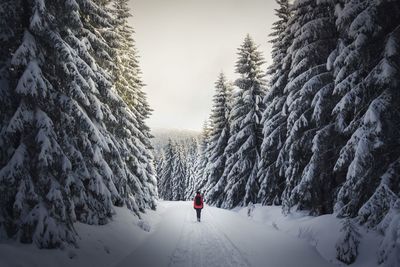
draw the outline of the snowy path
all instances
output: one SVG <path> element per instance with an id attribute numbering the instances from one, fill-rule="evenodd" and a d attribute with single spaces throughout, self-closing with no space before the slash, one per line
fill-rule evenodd
<path id="1" fill-rule="evenodd" d="M 322 267 L 334 266 L 327 262 L 308 244 L 303 240 L 296 239 L 269 226 L 251 221 L 234 212 L 206 206 L 202 213 L 202 222 L 198 223 L 195 218 L 195 213 L 190 202 L 162 202 L 160 208 L 163 220 L 155 228 L 150 237 L 128 256 L 116 265 L 116 267 L 143 266 L 155 266 L 159 267 L 166 266 L 172 267 L 207 266 L 238 266 L 289 267 L 293 266 Z"/>

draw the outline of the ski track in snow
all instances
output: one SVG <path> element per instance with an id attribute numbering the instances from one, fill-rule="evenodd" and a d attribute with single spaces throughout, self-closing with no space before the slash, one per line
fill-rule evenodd
<path id="1" fill-rule="evenodd" d="M 146 266 L 153 267 L 227 266 L 252 267 L 262 266 L 266 267 L 291 266 L 323 267 L 334 266 L 325 260 L 310 245 L 305 242 L 289 236 L 268 226 L 255 224 L 233 212 L 206 206 L 202 212 L 202 222 L 197 222 L 194 209 L 191 202 L 162 202 L 163 207 L 162 220 L 148 239 L 114 267 Z M 275 242 L 278 240 L 285 240 L 282 242 Z"/>
<path id="2" fill-rule="evenodd" d="M 223 232 L 219 231 L 213 222 L 211 213 L 206 208 L 202 215 L 202 222 L 194 221 L 193 210 L 187 209 L 185 221 L 178 244 L 173 254 L 168 266 L 173 267 L 202 266 L 214 266 L 217 262 L 221 266 L 236 266 L 245 267 L 250 266 L 247 260 L 231 241 L 227 238 Z"/>

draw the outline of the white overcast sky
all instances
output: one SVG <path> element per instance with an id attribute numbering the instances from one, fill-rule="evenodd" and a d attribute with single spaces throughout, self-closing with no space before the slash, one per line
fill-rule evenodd
<path id="1" fill-rule="evenodd" d="M 224 71 L 230 80 L 234 80 L 237 76 L 234 72 L 234 68 L 237 57 L 237 49 L 242 43 L 247 33 L 251 35 L 269 63 L 271 46 L 268 42 L 271 25 L 276 19 L 274 13 L 276 6 L 275 0 L 130 0 L 130 5 L 133 16 L 129 21 L 135 30 L 135 40 L 139 53 L 143 79 L 147 85 L 144 89 L 148 96 L 148 100 L 154 111 L 148 123 L 151 128 L 170 128 L 200 130 L 204 121 L 208 118 L 211 108 L 215 81 L 220 71 Z"/>

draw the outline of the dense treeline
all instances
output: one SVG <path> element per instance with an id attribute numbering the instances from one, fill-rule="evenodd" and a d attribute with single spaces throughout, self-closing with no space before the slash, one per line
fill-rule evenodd
<path id="1" fill-rule="evenodd" d="M 89 224 L 106 224 L 113 215 L 113 206 L 127 206 L 139 216 L 147 208 L 155 208 L 156 188 L 149 129 L 144 121 L 151 112 L 142 88 L 136 50 L 132 36 L 133 31 L 128 25 L 129 12 L 127 0 L 100 1 L 92 0 L 3 0 L 0 5 L 0 42 L 2 46 L 0 55 L 0 237 L 14 238 L 26 243 L 33 243 L 42 248 L 60 247 L 64 243 L 75 243 L 77 236 L 73 223 L 77 221 Z"/>
<path id="2" fill-rule="evenodd" d="M 273 36 L 273 64 L 268 68 L 269 86 L 264 86 L 262 73 L 258 67 L 262 60 L 248 36 L 239 51 L 237 73 L 242 77 L 235 81 L 235 87 L 232 94 L 215 101 L 212 116 L 217 119 L 210 126 L 210 132 L 217 132 L 220 138 L 228 136 L 225 141 L 208 137 L 208 168 L 212 170 L 219 166 L 219 172 L 205 176 L 211 186 L 205 188 L 209 201 L 219 206 L 230 207 L 256 202 L 267 204 L 282 204 L 287 213 L 293 208 L 307 210 L 316 215 L 335 212 L 342 216 L 360 216 L 364 222 L 369 221 L 370 226 L 375 226 L 393 204 L 398 195 L 400 143 L 399 134 L 399 125 L 400 114 L 396 104 L 400 100 L 398 90 L 399 72 L 397 59 L 399 55 L 399 6 L 396 2 L 358 1 L 325 1 L 301 0 L 289 5 L 288 1 L 278 1 L 280 7 L 277 11 L 279 21 L 275 24 Z M 214 147 L 223 143 L 224 151 L 217 149 L 218 157 L 212 153 Z M 383 208 L 378 215 L 366 208 L 374 208 L 378 205 Z M 222 107 L 227 98 L 231 98 L 224 111 Z M 214 165 L 219 158 L 224 164 Z M 385 197 L 376 198 L 377 193 Z"/>
<path id="3" fill-rule="evenodd" d="M 400 1 L 354 0 L 297 0 L 292 4 L 287 0 L 277 0 L 279 7 L 276 11 L 278 19 L 273 26 L 272 40 L 273 46 L 272 56 L 273 60 L 267 71 L 268 85 L 264 81 L 264 70 L 260 69 L 263 59 L 249 36 L 239 49 L 236 70 L 238 77 L 231 89 L 222 75 L 217 82 L 210 125 L 203 134 L 204 154 L 199 163 L 200 167 L 196 189 L 204 192 L 206 201 L 219 207 L 229 208 L 256 203 L 267 205 L 282 205 L 284 213 L 294 210 L 306 210 L 313 215 L 332 213 L 350 219 L 344 220 L 342 242 L 337 243 L 338 259 L 350 264 L 356 257 L 359 236 L 354 223 L 358 223 L 385 234 L 379 253 L 379 261 L 395 267 L 400 236 L 397 229 L 400 218 L 400 108 L 400 7 Z"/>
<path id="4" fill-rule="evenodd" d="M 161 199 L 177 201 L 182 200 L 189 200 L 194 196 L 196 188 L 200 187 L 194 183 L 199 180 L 196 176 L 200 173 L 198 164 L 199 162 L 200 152 L 197 138 L 181 138 L 173 141 L 169 139 L 167 144 L 160 148 L 160 152 L 155 158 L 158 181 L 159 196 Z"/>

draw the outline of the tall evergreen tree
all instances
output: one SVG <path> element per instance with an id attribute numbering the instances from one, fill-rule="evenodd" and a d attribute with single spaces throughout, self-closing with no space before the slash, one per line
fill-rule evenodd
<path id="1" fill-rule="evenodd" d="M 195 193 L 196 188 L 195 190 L 196 175 L 199 163 L 198 159 L 200 158 L 199 150 L 198 145 L 198 141 L 194 138 L 192 138 L 189 142 L 188 147 L 186 153 L 186 175 L 185 196 L 185 200 L 191 200 L 193 197 Z"/>
<path id="2" fill-rule="evenodd" d="M 15 92 L 11 88 L 10 80 L 12 76 L 10 69 L 12 68 L 11 61 L 11 54 L 18 46 L 18 42 L 21 38 L 23 31 L 18 25 L 22 23 L 22 5 L 20 1 L 14 1 L 13 0 L 0 2 L 0 42 L 2 45 L 0 52 L 0 169 L 7 164 L 10 156 L 10 149 L 13 149 L 13 144 L 9 142 L 7 131 L 8 124 L 14 114 L 18 102 L 14 97 Z M 15 191 L 14 181 L 3 180 L 4 178 L 0 176 L 0 192 L 2 195 L 2 200 L 0 200 L 0 237 L 8 236 L 9 232 L 13 230 L 13 222 L 9 215 L 10 213 L 9 208 L 12 203 Z M 8 186 L 11 190 L 7 190 Z"/>
<path id="3" fill-rule="evenodd" d="M 162 158 L 157 159 L 157 164 L 163 166 L 157 166 L 158 171 L 158 189 L 161 197 L 166 200 L 188 200 L 192 198 L 195 191 L 196 175 L 199 162 L 199 158 L 198 143 L 196 138 L 187 138 L 182 139 L 176 139 L 175 141 L 169 140 L 168 144 L 163 148 L 161 150 Z"/>
<path id="4" fill-rule="evenodd" d="M 347 142 L 340 151 L 340 156 L 336 163 L 334 170 L 336 174 L 344 174 L 345 180 L 338 194 L 335 209 L 340 216 L 356 216 L 363 204 L 367 202 L 370 207 L 379 206 L 384 203 L 390 202 L 393 195 L 390 191 L 398 195 L 399 191 L 399 175 L 386 175 L 395 170 L 399 162 L 400 150 L 399 128 L 400 122 L 400 112 L 397 107 L 400 100 L 399 88 L 400 78 L 399 58 L 400 54 L 400 3 L 396 1 L 362 1 L 346 0 L 336 22 L 340 31 L 344 34 L 336 49 L 336 57 L 333 64 L 336 79 L 334 93 L 341 98 L 334 109 L 335 125 L 341 135 L 345 138 Z M 381 195 L 386 199 L 377 198 L 374 194 L 378 191 L 383 192 L 381 185 L 385 185 L 386 193 Z M 362 209 L 363 222 L 368 221 L 366 209 Z M 388 209 L 388 205 L 382 205 L 383 209 Z M 369 216 L 375 217 L 371 212 Z"/>
<path id="5" fill-rule="evenodd" d="M 155 164 L 156 176 L 158 178 L 160 177 L 163 171 L 163 163 L 165 159 L 165 154 L 164 149 L 159 149 L 155 155 L 154 164 Z M 159 182 L 159 179 L 156 180 Z"/>
<path id="6" fill-rule="evenodd" d="M 158 185 L 158 193 L 160 197 L 161 198 L 165 200 L 172 200 L 173 195 L 172 188 L 172 183 L 174 171 L 173 166 L 174 168 L 174 159 L 176 151 L 173 143 L 172 140 L 169 140 L 167 145 L 164 151 L 164 159 L 162 163 L 162 172 L 159 176 Z"/>
<path id="7" fill-rule="evenodd" d="M 232 92 L 232 88 L 229 86 L 223 73 L 221 73 L 216 83 L 216 92 L 213 101 L 213 107 L 211 116 L 212 124 L 212 128 L 210 132 L 209 148 L 210 154 L 208 163 L 205 169 L 205 172 L 207 183 L 205 187 L 205 191 L 207 195 L 206 198 L 209 204 L 215 203 L 213 189 L 218 182 L 224 171 L 226 159 L 225 148 L 228 142 L 230 131 L 229 123 L 230 105 L 231 107 L 230 99 Z"/>
<path id="8" fill-rule="evenodd" d="M 114 32 L 113 47 L 114 47 L 117 61 L 114 71 L 115 81 L 117 90 L 132 111 L 136 116 L 138 125 L 137 126 L 143 134 L 140 139 L 147 147 L 151 148 L 149 139 L 151 136 L 149 127 L 145 124 L 145 119 L 148 118 L 152 111 L 148 104 L 145 93 L 142 88 L 143 88 L 144 84 L 141 79 L 141 72 L 139 64 L 138 55 L 133 36 L 134 32 L 133 28 L 129 25 L 128 20 L 131 16 L 129 7 L 128 6 L 128 0 L 113 0 L 113 7 L 114 19 L 113 28 Z"/>
<path id="9" fill-rule="evenodd" d="M 0 43 L 2 44 L 2 48 L 0 51 L 0 126 L 0 150 L 0 166 L 3 166 L 5 163 L 7 151 L 6 147 L 10 145 L 4 139 L 7 123 L 11 118 L 13 114 L 13 110 L 15 110 L 16 102 L 13 98 L 13 93 L 10 89 L 10 79 L 11 74 L 9 70 L 12 68 L 11 63 L 11 54 L 15 51 L 18 46 L 18 42 L 21 37 L 22 31 L 18 26 L 21 22 L 23 18 L 21 17 L 22 9 L 22 5 L 20 1 L 14 1 L 11 0 L 7 1 L 3 1 L 0 5 Z"/>
<path id="10" fill-rule="evenodd" d="M 10 103 L 16 103 L 12 118 L 2 126 L 1 140 L 10 146 L 1 148 L 0 177 L 1 210 L 0 229 L 6 229 L 8 237 L 17 237 L 21 242 L 35 243 L 40 247 L 50 248 L 59 246 L 65 242 L 75 242 L 76 235 L 73 224 L 76 220 L 91 224 L 106 224 L 113 213 L 112 205 L 122 205 L 125 198 L 125 190 L 129 191 L 127 205 L 138 214 L 146 208 L 154 207 L 155 185 L 141 173 L 141 165 L 129 158 L 129 154 L 135 150 L 137 139 L 127 133 L 132 133 L 134 116 L 128 110 L 126 105 L 113 89 L 113 82 L 108 71 L 111 61 L 112 50 L 102 36 L 111 25 L 111 19 L 103 7 L 92 0 L 64 1 L 29 0 L 20 5 L 21 13 L 17 18 L 23 18 L 12 30 L 19 39 L 15 50 L 10 57 L 11 67 L 9 71 Z M 119 187 L 122 180 L 125 186 Z"/>
<path id="11" fill-rule="evenodd" d="M 195 191 L 200 191 L 204 190 L 206 185 L 207 181 L 205 174 L 205 169 L 208 163 L 209 159 L 209 150 L 210 136 L 211 128 L 210 123 L 209 121 L 205 121 L 203 125 L 202 133 L 201 137 L 199 151 L 200 149 L 200 154 L 196 176 L 196 181 L 194 185 Z"/>
<path id="12" fill-rule="evenodd" d="M 110 103 L 109 108 L 101 107 L 104 114 L 103 118 L 107 129 L 112 132 L 111 136 L 115 144 L 115 150 L 106 155 L 106 159 L 111 165 L 118 191 L 122 197 L 125 204 L 131 209 L 138 212 L 139 210 L 143 212 L 145 208 L 154 208 L 155 204 L 154 195 L 156 195 L 156 180 L 154 174 L 152 153 L 150 151 L 150 141 L 146 138 L 147 130 L 139 121 L 140 115 L 126 105 L 114 89 L 119 88 L 118 83 L 112 78 L 113 68 L 121 66 L 115 64 L 112 60 L 112 56 L 117 56 L 121 54 L 123 50 L 114 49 L 112 41 L 114 37 L 122 43 L 130 43 L 129 35 L 113 34 L 113 25 L 121 21 L 126 24 L 126 19 L 115 20 L 106 12 L 111 12 L 107 6 L 111 2 L 108 0 L 95 2 L 100 6 L 85 5 L 84 8 L 89 16 L 83 16 L 83 23 L 88 29 L 92 29 L 93 35 L 84 30 L 84 36 L 92 41 L 92 47 L 95 48 L 92 54 L 94 58 L 100 67 L 99 71 L 105 78 L 99 87 L 105 94 L 102 100 Z M 131 86 L 135 86 L 140 82 L 130 81 Z M 133 94 L 134 90 L 129 93 Z M 120 202 L 117 198 L 117 203 Z M 113 87 L 114 82 L 116 86 Z"/>
<path id="13" fill-rule="evenodd" d="M 257 165 L 260 153 L 260 148 L 262 140 L 262 131 L 261 118 L 263 110 L 263 106 L 262 99 L 265 94 L 265 83 L 263 79 L 264 75 L 261 70 L 261 66 L 264 62 L 262 56 L 254 42 L 248 34 L 238 52 L 239 59 L 236 64 L 236 72 L 241 75 L 234 83 L 239 88 L 234 97 L 230 116 L 231 124 L 231 133 L 225 153 L 227 153 L 227 161 L 222 180 L 226 179 L 226 186 L 224 190 L 224 199 L 222 205 L 225 208 L 232 208 L 238 205 L 245 205 L 251 202 L 255 202 L 258 189 L 258 182 L 256 176 L 258 170 Z"/>
<path id="14" fill-rule="evenodd" d="M 171 180 L 172 180 L 172 200 L 176 201 L 183 200 L 184 200 L 185 185 L 186 181 L 185 181 L 187 178 L 185 165 L 186 165 L 186 157 L 185 153 L 181 144 L 175 144 L 175 150 L 173 162 L 173 172 Z"/>
<path id="15" fill-rule="evenodd" d="M 140 77 L 141 73 L 139 65 L 138 57 L 133 36 L 134 32 L 132 27 L 129 25 L 128 20 L 131 16 L 127 0 L 113 0 L 113 7 L 111 11 L 113 13 L 112 28 L 112 32 L 107 35 L 111 39 L 110 44 L 113 53 L 116 59 L 116 63 L 111 70 L 115 87 L 117 91 L 129 108 L 130 109 L 122 111 L 129 114 L 129 122 L 132 126 L 126 134 L 133 140 L 129 141 L 128 147 L 134 147 L 134 150 L 127 153 L 127 157 L 133 162 L 136 171 L 127 182 L 136 180 L 140 176 L 141 188 L 144 184 L 148 184 L 144 189 L 152 195 L 156 193 L 156 182 L 154 166 L 154 158 L 151 152 L 152 147 L 150 140 L 151 136 L 149 127 L 145 124 L 145 119 L 149 117 L 151 110 L 147 102 L 146 96 L 143 90 L 144 85 Z M 153 199 L 146 199 L 145 202 L 150 206 L 155 206 Z M 127 195 L 125 195 L 126 200 L 131 198 Z M 126 119 L 120 123 L 127 123 Z"/>
<path id="16" fill-rule="evenodd" d="M 286 137 L 287 106 L 285 105 L 287 93 L 284 89 L 287 84 L 291 63 L 291 58 L 288 49 L 292 42 L 293 35 L 290 31 L 290 26 L 289 21 L 291 17 L 290 5 L 288 0 L 277 0 L 279 8 L 275 10 L 279 20 L 273 24 L 273 28 L 274 32 L 270 35 L 274 38 L 270 41 L 273 45 L 272 55 L 273 63 L 269 68 L 267 74 L 271 76 L 269 89 L 263 101 L 266 108 L 262 118 L 263 132 L 264 137 L 261 147 L 261 153 L 259 165 L 258 178 L 260 182 L 260 189 L 257 197 L 260 202 L 268 205 L 281 203 L 281 197 L 285 184 L 285 177 L 276 165 L 278 156 Z"/>
<path id="17" fill-rule="evenodd" d="M 111 205 L 110 193 L 99 175 L 93 175 L 91 179 L 86 175 L 88 190 L 79 189 L 80 195 L 78 203 L 72 203 L 70 194 L 72 187 L 81 188 L 85 186 L 80 177 L 74 177 L 71 172 L 73 162 L 67 158 L 65 148 L 70 149 L 65 140 L 56 135 L 55 127 L 60 128 L 60 122 L 65 123 L 64 128 L 72 127 L 65 112 L 73 110 L 62 109 L 57 112 L 58 100 L 63 102 L 61 106 L 74 105 L 77 101 L 65 95 L 52 85 L 56 83 L 63 89 L 77 92 L 77 99 L 84 97 L 88 106 L 89 101 L 77 82 L 79 78 L 81 84 L 96 75 L 87 66 L 77 65 L 84 62 L 61 36 L 51 28 L 51 14 L 61 20 L 66 19 L 65 15 L 48 13 L 53 4 L 41 1 L 33 1 L 25 5 L 22 16 L 28 18 L 22 26 L 23 38 L 22 42 L 14 54 L 11 62 L 14 68 L 15 81 L 11 81 L 19 101 L 15 114 L 7 126 L 6 139 L 14 145 L 0 173 L 2 184 L 2 193 L 7 190 L 17 197 L 9 199 L 2 206 L 13 207 L 14 214 L 5 214 L 6 219 L 18 218 L 8 223 L 9 235 L 18 235 L 22 242 L 34 242 L 41 247 L 50 247 L 59 246 L 61 242 L 74 242 L 75 235 L 72 225 L 76 215 L 80 219 L 94 223 L 104 222 L 111 213 Z M 97 154 L 103 145 L 99 129 L 92 129 L 99 144 L 91 146 L 92 152 L 91 163 L 95 152 L 99 161 L 102 157 Z M 63 73 L 69 72 L 67 79 L 74 87 L 63 86 L 53 70 Z M 89 127 L 94 125 L 88 117 L 74 115 L 77 120 L 82 117 Z M 68 6 L 67 15 L 72 15 L 77 6 Z M 79 16 L 71 16 L 79 28 Z M 93 208 L 102 207 L 95 215 Z M 60 62 L 60 57 L 66 57 L 65 62 Z M 92 202 L 86 202 L 84 198 L 90 198 Z M 67 39 L 76 36 L 63 36 Z M 73 211 L 73 205 L 79 206 Z"/>
<path id="18" fill-rule="evenodd" d="M 298 209 L 308 209 L 316 213 L 324 213 L 329 212 L 332 205 L 332 177 L 329 166 L 321 166 L 321 160 L 328 165 L 331 161 L 326 161 L 328 156 L 327 152 L 330 144 L 323 146 L 324 141 L 331 142 L 326 140 L 332 127 L 325 128 L 329 118 L 332 101 L 330 97 L 333 89 L 333 77 L 331 72 L 327 70 L 326 63 L 329 56 L 336 44 L 336 32 L 334 20 L 334 4 L 330 1 L 300 0 L 293 3 L 293 22 L 290 29 L 293 34 L 294 39 L 288 50 L 291 56 L 291 66 L 285 90 L 288 94 L 286 99 L 287 111 L 287 135 L 278 164 L 285 171 L 286 185 L 282 197 L 284 208 L 287 212 L 294 205 L 299 204 Z"/>

